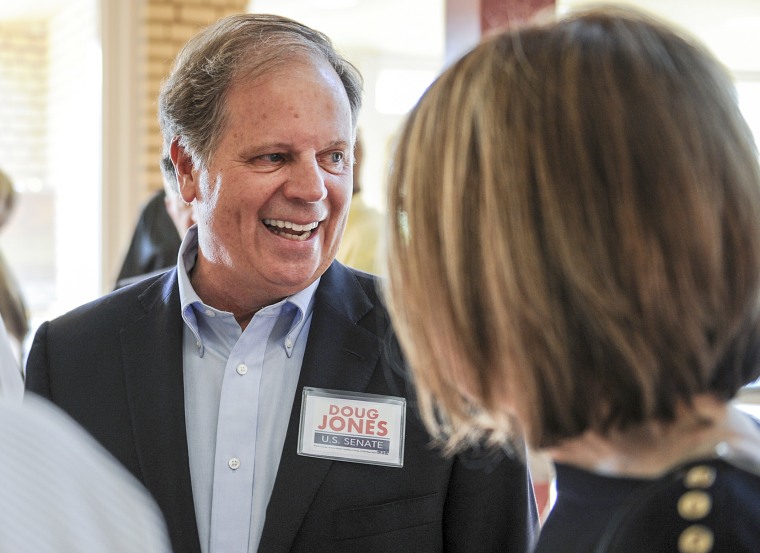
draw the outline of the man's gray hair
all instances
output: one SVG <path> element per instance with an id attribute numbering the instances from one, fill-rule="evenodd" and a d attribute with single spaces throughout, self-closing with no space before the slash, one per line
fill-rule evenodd
<path id="1" fill-rule="evenodd" d="M 170 75 L 162 85 L 158 100 L 159 120 L 163 136 L 163 156 L 167 155 L 174 139 L 190 153 L 196 166 L 206 167 L 223 133 L 228 115 L 225 106 L 226 96 L 233 83 L 258 77 L 301 58 L 327 61 L 337 73 L 345 88 L 350 105 L 354 131 L 361 105 L 363 80 L 358 70 L 337 52 L 326 35 L 285 17 L 262 14 L 238 14 L 221 19 L 203 30 L 188 41 L 175 59 Z"/>

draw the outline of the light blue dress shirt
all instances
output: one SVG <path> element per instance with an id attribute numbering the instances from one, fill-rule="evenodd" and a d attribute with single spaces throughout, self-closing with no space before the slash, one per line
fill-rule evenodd
<path id="1" fill-rule="evenodd" d="M 191 480 L 201 548 L 204 553 L 253 553 L 257 551 L 265 519 L 266 508 L 274 485 L 309 331 L 314 296 L 319 280 L 300 292 L 258 311 L 243 331 L 231 313 L 218 310 L 202 302 L 192 287 L 189 276 L 197 258 L 197 231 L 194 226 L 187 232 L 180 249 L 178 263 L 179 288 L 184 326 L 183 361 L 185 410 Z"/>

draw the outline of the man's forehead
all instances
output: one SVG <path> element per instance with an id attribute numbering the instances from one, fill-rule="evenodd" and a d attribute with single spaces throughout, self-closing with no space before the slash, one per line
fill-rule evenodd
<path id="1" fill-rule="evenodd" d="M 288 56 L 280 56 L 262 63 L 258 62 L 239 68 L 230 83 L 231 88 L 237 84 L 247 86 L 259 86 L 278 76 L 286 75 L 298 78 L 299 73 L 306 78 L 316 70 L 341 81 L 340 77 L 328 59 L 315 54 L 297 51 Z"/>
<path id="2" fill-rule="evenodd" d="M 304 111 L 310 116 L 316 111 L 323 121 L 334 118 L 337 124 L 342 124 L 344 116 L 351 129 L 352 139 L 354 134 L 353 116 L 350 103 L 344 85 L 330 65 L 305 66 L 301 65 L 270 72 L 255 79 L 238 80 L 228 89 L 225 105 L 227 118 L 235 118 L 248 114 L 261 118 L 257 124 L 267 125 L 276 121 L 287 111 L 296 119 L 304 115 Z M 299 82 L 303 78 L 303 85 Z"/>

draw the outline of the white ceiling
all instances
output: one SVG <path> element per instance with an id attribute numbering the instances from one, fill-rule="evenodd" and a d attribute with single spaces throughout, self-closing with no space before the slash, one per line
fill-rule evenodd
<path id="1" fill-rule="evenodd" d="M 381 52 L 386 51 L 426 57 L 440 57 L 444 47 L 444 12 L 445 0 L 251 0 L 248 8 L 262 12 L 273 12 L 292 17 L 323 31 L 340 47 L 358 47 Z M 760 0 L 607 0 L 607 3 L 635 6 L 667 20 L 683 28 L 703 41 L 725 63 L 736 72 L 760 72 Z M 599 0 L 556 0 L 558 10 L 563 11 L 599 4 Z"/>
<path id="2" fill-rule="evenodd" d="M 444 22 L 445 0 L 250 0 L 249 9 L 264 12 L 278 13 L 292 17 L 323 31 L 330 36 L 339 48 L 359 48 L 380 52 L 390 52 L 423 57 L 441 57 L 444 46 Z M 607 3 L 634 6 L 666 19 L 683 28 L 701 40 L 729 67 L 736 72 L 760 73 L 760 0 L 607 0 Z M 563 11 L 598 4 L 600 0 L 556 0 L 558 10 Z"/>
<path id="3" fill-rule="evenodd" d="M 300 21 L 327 34 L 339 49 L 366 50 L 377 52 L 397 53 L 414 56 L 440 58 L 444 48 L 444 0 L 249 0 L 249 10 L 264 13 L 277 13 Z"/>
<path id="4" fill-rule="evenodd" d="M 681 27 L 704 42 L 729 68 L 739 73 L 760 73 L 760 0 L 614 0 L 614 4 L 634 6 L 652 13 Z M 598 4 L 598 0 L 557 0 L 558 10 L 588 6 Z"/>
<path id="5" fill-rule="evenodd" d="M 261 12 L 277 13 L 292 17 L 323 31 L 342 49 L 397 53 L 423 57 L 441 57 L 444 45 L 444 0 L 250 0 L 249 8 Z M 760 0 L 612 0 L 613 3 L 633 5 L 647 10 L 683 27 L 702 40 L 732 69 L 739 72 L 760 72 Z M 0 19 L 34 17 L 40 17 L 54 10 L 67 0 L 0 0 Z M 556 0 L 559 11 L 575 7 L 597 4 L 599 0 Z"/>

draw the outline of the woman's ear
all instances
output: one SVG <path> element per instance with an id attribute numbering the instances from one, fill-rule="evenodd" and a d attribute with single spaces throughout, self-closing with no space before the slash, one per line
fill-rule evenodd
<path id="1" fill-rule="evenodd" d="M 188 151 L 180 143 L 179 138 L 175 138 L 172 142 L 170 148 L 170 156 L 176 171 L 179 193 L 185 203 L 189 204 L 193 202 L 197 195 L 196 187 L 198 184 L 199 175 L 194 166 L 192 157 Z"/>

